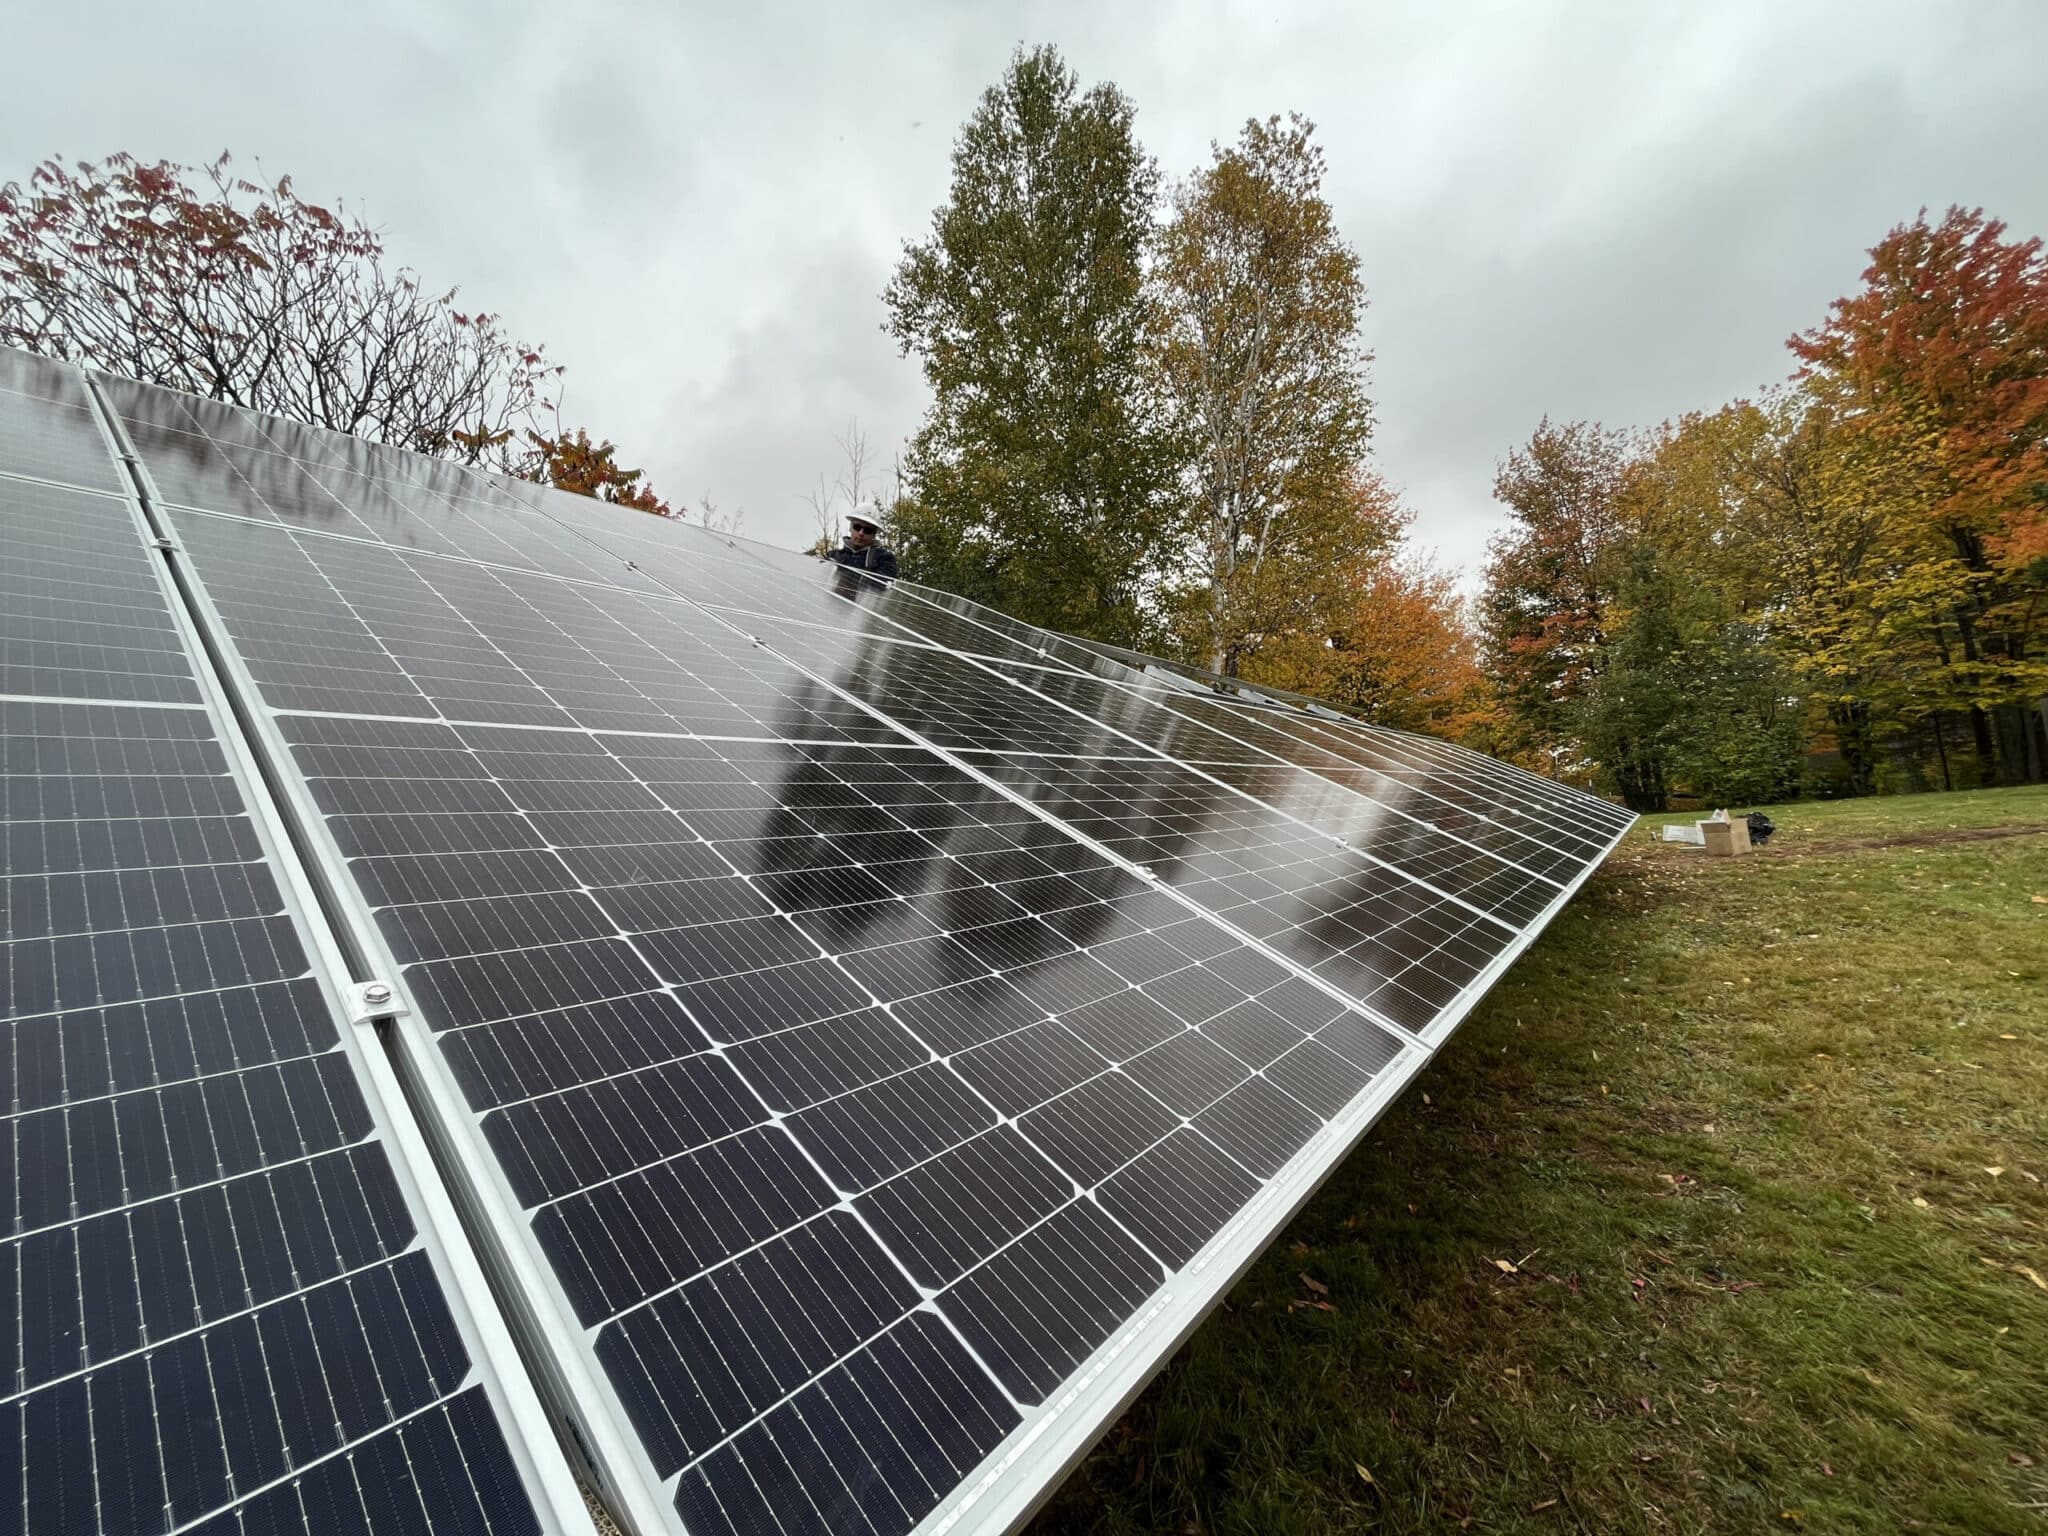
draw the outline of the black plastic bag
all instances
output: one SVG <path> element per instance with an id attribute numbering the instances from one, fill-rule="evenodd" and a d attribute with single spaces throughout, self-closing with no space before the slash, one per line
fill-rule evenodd
<path id="1" fill-rule="evenodd" d="M 1747 815 L 1746 822 L 1752 845 L 1761 845 L 1767 842 L 1776 829 L 1772 819 L 1760 811 Z"/>

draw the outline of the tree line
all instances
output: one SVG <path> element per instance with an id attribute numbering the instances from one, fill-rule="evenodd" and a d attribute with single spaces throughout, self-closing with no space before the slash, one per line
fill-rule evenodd
<path id="1" fill-rule="evenodd" d="M 1717 802 L 2041 781 L 2048 766 L 2048 265 L 2039 239 L 2012 239 L 2000 221 L 1960 208 L 1898 226 L 1872 249 L 1861 287 L 1788 343 L 1799 367 L 1784 386 L 1642 432 L 1546 422 L 1502 465 L 1495 489 L 1512 522 L 1491 547 L 1478 621 L 1500 747 L 1561 774 L 1592 779 L 1640 810 L 1663 809 L 1681 790 Z"/>
<path id="2" fill-rule="evenodd" d="M 1372 462 L 1363 272 L 1322 190 L 1328 167 L 1311 123 L 1296 114 L 1255 119 L 1172 182 L 1137 139 L 1135 104 L 1112 83 L 1085 86 L 1053 48 L 1019 49 L 954 140 L 949 194 L 882 292 L 883 327 L 931 386 L 926 418 L 886 472 L 856 422 L 839 439 L 846 468 L 807 497 L 826 547 L 841 510 L 879 491 L 905 574 L 1042 624 L 1321 697 L 1395 726 L 1435 731 L 1658 810 L 1683 794 L 1717 802 L 2039 780 L 2047 775 L 2048 269 L 2040 244 L 1971 209 L 1902 224 L 1874 248 L 1861 287 L 1789 343 L 1797 370 L 1782 387 L 1646 430 L 1545 421 L 1498 466 L 1495 494 L 1508 516 L 1470 603 L 1452 573 L 1416 551 L 1414 515 Z M 280 182 L 118 155 L 98 163 L 49 161 L 0 190 L 0 342 L 671 516 L 690 515 L 658 494 L 610 441 L 560 421 L 558 364 L 387 258 L 377 230 Z M 736 530 L 706 494 L 695 516 Z"/>
<path id="3" fill-rule="evenodd" d="M 1318 695 L 1394 724 L 1434 729 L 1657 811 L 1679 794 L 1726 802 L 2030 781 L 2048 776 L 2048 530 L 2048 269 L 2039 239 L 2017 240 L 1977 209 L 1903 224 L 1872 249 L 1862 288 L 1790 342 L 1797 373 L 1778 389 L 1643 431 L 1546 421 L 1499 466 L 1495 493 L 1511 521 L 1490 547 L 1481 594 L 1468 611 L 1449 576 L 1411 552 L 1411 516 L 1371 464 L 1362 275 L 1322 193 L 1325 158 L 1302 117 L 1257 119 L 1171 188 L 1137 142 L 1133 103 L 1111 84 L 1085 89 L 1052 48 L 1018 52 L 955 141 L 950 194 L 885 291 L 886 330 L 923 365 L 933 404 L 907 452 L 890 526 L 907 574 L 1029 619 Z"/>

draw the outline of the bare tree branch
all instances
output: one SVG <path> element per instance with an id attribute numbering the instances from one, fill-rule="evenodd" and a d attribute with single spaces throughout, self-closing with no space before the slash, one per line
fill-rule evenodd
<path id="1" fill-rule="evenodd" d="M 537 348 L 510 340 L 496 316 L 456 309 L 454 289 L 426 295 L 413 271 L 385 266 L 380 235 L 361 219 L 300 199 L 288 177 L 272 183 L 233 176 L 227 154 L 207 165 L 148 164 L 122 153 L 98 163 L 46 161 L 21 184 L 0 186 L 0 343 L 458 461 L 511 469 L 524 450 L 519 433 L 544 423 L 561 372 Z"/>

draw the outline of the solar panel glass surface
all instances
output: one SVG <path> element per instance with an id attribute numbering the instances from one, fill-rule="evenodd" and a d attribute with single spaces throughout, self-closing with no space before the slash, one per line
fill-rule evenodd
<path id="1" fill-rule="evenodd" d="M 8 1221 L 0 1252 L 0 1288 L 14 1300 L 13 1325 L 0 1333 L 0 1530 L 52 1533 L 411 1530 L 535 1531 L 539 1522 L 417 1209 L 239 786 L 131 509 L 123 499 L 0 475 L 0 1007 L 8 1048 L 0 1057 Z M 0 352 L 0 384 L 82 400 L 75 376 Z M 0 471 L 61 470 L 72 485 L 111 482 L 78 462 L 3 455 Z M 1 396 L 0 422 L 48 424 Z"/>

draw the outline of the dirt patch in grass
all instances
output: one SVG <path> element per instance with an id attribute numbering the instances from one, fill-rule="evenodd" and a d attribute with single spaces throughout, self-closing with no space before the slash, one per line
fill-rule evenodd
<path id="1" fill-rule="evenodd" d="M 2048 909 L 2048 789 L 1771 808 L 1813 857 L 1712 860 L 1633 838 L 1551 926 L 1062 1489 L 1037 1522 L 1039 1533 L 1672 1532 L 2044 1533 L 2048 1520 Z M 1311 1293 L 1336 1310 L 1287 1305 Z"/>
<path id="2" fill-rule="evenodd" d="M 1835 854 L 1891 847 L 1939 845 L 2048 834 L 2048 823 L 2002 826 L 1920 830 L 1892 835 L 1846 839 L 1818 844 L 1774 844 L 1755 850 L 1758 857 L 1802 856 L 1816 854 Z"/>

